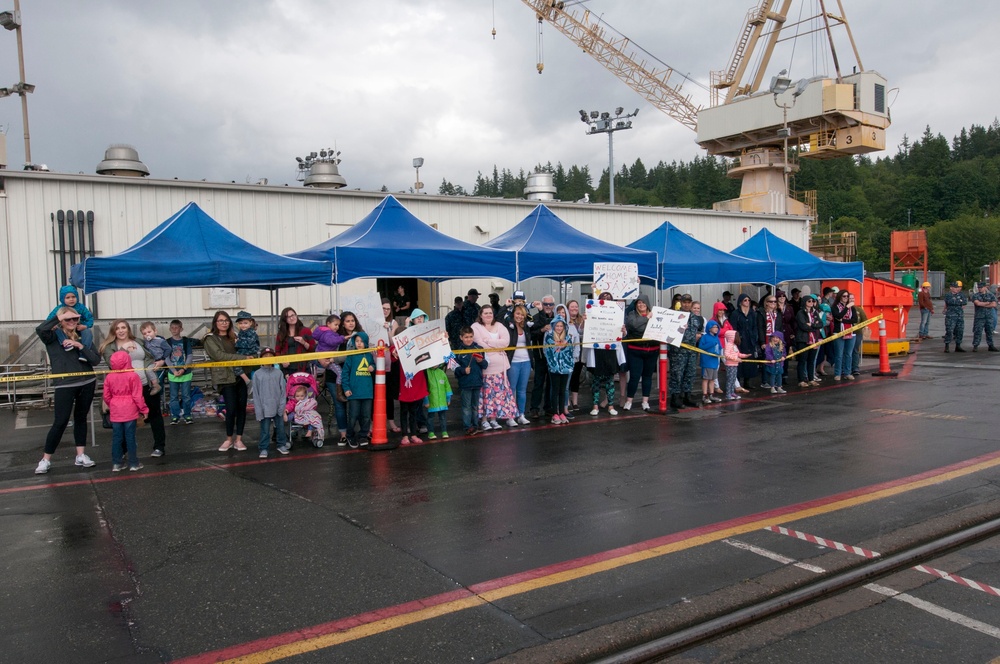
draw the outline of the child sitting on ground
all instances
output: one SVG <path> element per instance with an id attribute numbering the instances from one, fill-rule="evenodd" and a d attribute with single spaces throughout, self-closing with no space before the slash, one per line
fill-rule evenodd
<path id="1" fill-rule="evenodd" d="M 774 332 L 768 339 L 767 345 L 765 349 L 765 359 L 770 362 L 764 366 L 765 381 L 772 385 L 770 392 L 773 394 L 784 394 L 786 391 L 782 388 L 783 375 L 783 365 L 786 354 L 784 344 L 783 333 L 779 332 Z"/>
<path id="2" fill-rule="evenodd" d="M 449 438 L 446 420 L 452 394 L 451 386 L 443 366 L 443 364 L 426 370 L 426 375 L 428 386 L 427 410 L 429 415 L 428 422 L 428 439 L 438 438 L 434 430 L 439 429 L 441 438 Z"/>
<path id="3" fill-rule="evenodd" d="M 322 447 L 325 433 L 322 418 L 318 413 L 316 399 L 310 396 L 308 388 L 304 385 L 300 385 L 295 389 L 293 398 L 285 406 L 285 421 L 287 421 L 288 415 L 292 413 L 294 423 L 306 427 L 306 438 L 310 440 L 315 447 Z"/>
<path id="4" fill-rule="evenodd" d="M 702 400 L 705 405 L 715 402 L 721 402 L 722 399 L 714 395 L 714 386 L 717 381 L 722 350 L 722 345 L 718 335 L 720 328 L 719 323 L 714 319 L 708 321 L 705 332 L 698 341 L 698 348 L 706 352 L 700 355 L 700 361 L 702 369 Z"/>
<path id="5" fill-rule="evenodd" d="M 154 361 L 153 365 L 147 370 L 147 375 L 150 379 L 150 395 L 154 395 L 160 392 L 165 374 L 162 369 L 166 364 L 172 352 L 172 347 L 165 339 L 157 334 L 155 324 L 150 321 L 146 321 L 140 324 L 140 331 L 146 351 L 150 353 Z"/>
<path id="6" fill-rule="evenodd" d="M 359 353 L 346 356 L 341 373 L 341 385 L 347 400 L 347 445 L 353 449 L 369 445 L 374 393 L 374 362 L 372 353 Z M 362 331 L 357 331 L 347 341 L 347 351 L 368 348 L 368 334 Z"/>
<path id="7" fill-rule="evenodd" d="M 142 384 L 138 375 L 132 371 L 123 371 L 119 373 L 109 373 L 105 379 L 103 390 L 103 401 L 107 404 L 112 425 L 112 472 L 118 472 L 124 469 L 123 451 L 127 451 L 128 464 L 131 471 L 138 471 L 143 467 L 138 458 L 135 434 L 138 417 L 148 415 L 149 411 L 142 394 Z M 111 355 L 110 366 L 112 370 L 121 371 L 132 367 L 128 352 L 118 350 Z"/>
<path id="8" fill-rule="evenodd" d="M 235 343 L 236 353 L 250 357 L 258 357 L 260 350 L 260 342 L 256 329 L 257 325 L 255 320 L 249 312 L 241 310 L 237 315 L 236 320 L 236 325 L 238 329 L 237 338 Z M 249 385 L 251 381 L 251 378 L 246 371 L 239 367 L 234 367 L 234 373 L 239 376 Z"/>
<path id="9" fill-rule="evenodd" d="M 741 360 L 750 357 L 751 354 L 739 353 L 739 345 L 741 341 L 739 334 L 734 330 L 725 331 L 724 360 L 726 368 L 726 392 L 725 396 L 727 400 L 738 400 L 742 398 L 735 393 L 738 366 Z"/>

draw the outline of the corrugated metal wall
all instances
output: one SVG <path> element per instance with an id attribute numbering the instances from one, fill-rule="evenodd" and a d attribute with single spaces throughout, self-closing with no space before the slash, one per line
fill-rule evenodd
<path id="1" fill-rule="evenodd" d="M 122 252 L 187 203 L 193 200 L 225 227 L 250 242 L 276 253 L 287 253 L 313 246 L 345 230 L 369 213 L 386 195 L 378 192 L 323 191 L 304 188 L 135 179 L 121 177 L 2 171 L 3 187 L 0 211 L 0 255 L 7 257 L 4 276 L 9 288 L 0 295 L 0 321 L 37 321 L 55 305 L 58 287 L 51 216 L 61 209 L 94 212 L 94 240 L 99 256 Z M 567 223 L 595 237 L 624 246 L 668 220 L 705 243 L 729 251 L 764 226 L 797 246 L 806 246 L 808 229 L 806 218 L 724 213 L 698 210 L 557 203 L 548 206 Z M 414 215 L 448 235 L 479 245 L 513 227 L 534 209 L 535 202 L 394 194 Z M 97 294 L 101 318 L 123 317 L 131 319 L 210 316 L 207 289 L 109 290 Z M 334 304 L 334 290 L 323 286 L 281 290 L 280 305 L 292 305 L 303 313 L 322 314 Z M 440 285 L 438 302 L 443 312 L 454 297 L 473 287 L 487 293 L 494 285 L 503 286 L 502 300 L 512 291 L 510 283 L 487 280 L 455 280 Z M 239 306 L 264 315 L 269 311 L 268 293 L 242 289 Z M 374 280 L 358 280 L 340 285 L 341 296 L 375 289 Z M 531 298 L 553 288 L 552 281 L 523 284 Z"/>

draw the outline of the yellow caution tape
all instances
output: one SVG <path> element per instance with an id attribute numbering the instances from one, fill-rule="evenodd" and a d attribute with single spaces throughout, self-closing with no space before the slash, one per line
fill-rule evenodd
<path id="1" fill-rule="evenodd" d="M 375 353 L 377 346 L 367 348 L 344 351 L 332 351 L 316 352 L 260 358 L 248 358 L 240 360 L 196 363 L 188 365 L 176 365 L 151 369 L 155 371 L 174 369 L 202 369 L 240 367 L 252 367 L 285 363 L 295 363 L 349 356 L 366 353 Z M 110 369 L 95 369 L 90 371 L 55 374 L 42 373 L 29 375 L 0 375 L 0 384 L 6 383 L 87 376 L 96 376 L 134 371 L 139 369 L 114 370 Z M 784 359 L 790 358 L 870 325 L 884 317 L 880 314 L 837 334 L 824 338 L 818 342 L 789 354 Z M 554 344 L 534 345 L 487 349 L 483 348 L 453 350 L 453 354 L 485 353 L 514 351 L 520 349 L 531 350 L 557 346 Z M 597 346 L 651 341 L 662 342 L 650 339 L 617 339 L 604 342 L 596 342 Z M 681 348 L 701 354 L 722 358 L 724 357 L 687 344 L 681 344 Z M 773 364 L 778 361 L 745 359 L 741 362 Z M 565 345 L 594 348 L 596 343 L 567 343 Z M 385 347 L 385 351 L 389 353 L 390 347 Z M 142 370 L 151 370 L 150 366 Z"/>

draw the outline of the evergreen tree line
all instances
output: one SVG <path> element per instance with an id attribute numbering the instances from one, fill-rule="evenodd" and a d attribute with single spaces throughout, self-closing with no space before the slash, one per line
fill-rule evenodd
<path id="1" fill-rule="evenodd" d="M 968 283 L 978 280 L 981 265 L 1000 259 L 1000 120 L 988 126 L 973 125 L 949 141 L 928 126 L 917 141 L 904 136 L 895 155 L 874 160 L 864 156 L 826 160 L 801 159 L 799 172 L 793 176 L 792 187 L 798 191 L 817 190 L 817 220 L 820 232 L 856 231 L 858 235 L 858 257 L 870 272 L 888 270 L 891 256 L 890 238 L 892 230 L 927 229 L 930 269 L 946 271 L 948 279 L 960 279 Z M 713 203 L 738 197 L 740 182 L 726 177 L 727 160 L 706 155 L 687 162 L 663 162 L 648 170 L 640 159 L 616 172 L 615 187 L 616 204 L 710 209 Z M 589 168 L 548 163 L 531 170 L 552 172 L 559 200 L 578 201 L 587 197 L 595 204 L 609 201 L 608 170 L 603 170 L 595 187 Z M 523 198 L 528 176 L 523 168 L 516 173 L 494 166 L 490 175 L 477 174 L 471 193 L 443 179 L 439 194 Z"/>

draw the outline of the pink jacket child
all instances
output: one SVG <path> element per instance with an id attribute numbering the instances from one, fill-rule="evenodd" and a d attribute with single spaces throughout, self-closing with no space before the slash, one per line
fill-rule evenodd
<path id="1" fill-rule="evenodd" d="M 729 400 L 737 400 L 741 398 L 735 394 L 735 390 L 737 378 L 737 368 L 742 359 L 750 357 L 750 354 L 740 353 L 738 345 L 735 340 L 737 335 L 735 330 L 730 329 L 724 332 L 723 357 L 724 363 L 726 367 L 726 384 L 725 397 Z"/>
<path id="2" fill-rule="evenodd" d="M 285 408 L 286 417 L 291 416 L 295 424 L 304 426 L 307 432 L 306 436 L 312 443 L 314 447 L 323 447 L 325 434 L 322 417 L 317 410 L 317 402 L 309 388 L 305 383 L 293 384 L 290 376 L 288 388 L 290 396 Z"/>
<path id="3" fill-rule="evenodd" d="M 123 451 L 127 450 L 130 469 L 137 470 L 142 467 L 138 459 L 135 435 L 136 421 L 140 415 L 146 416 L 150 412 L 143 397 L 141 380 L 133 370 L 120 373 L 111 373 L 105 378 L 103 390 L 103 400 L 108 407 L 113 431 L 112 453 L 113 461 L 113 471 L 120 471 L 123 467 Z M 119 350 L 111 354 L 110 365 L 113 370 L 132 369 L 131 358 L 127 352 Z"/>

